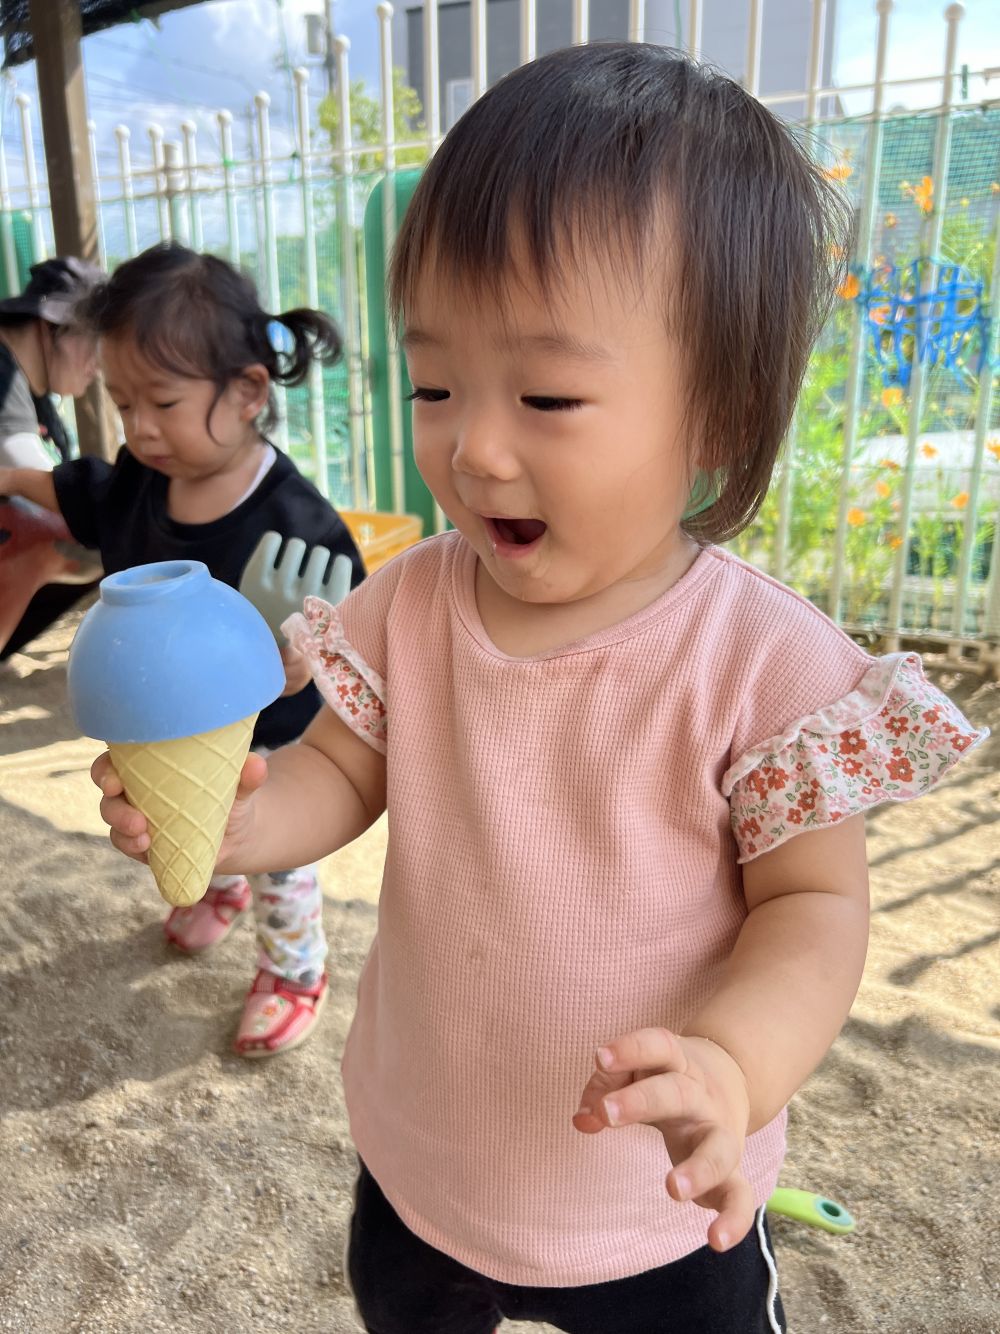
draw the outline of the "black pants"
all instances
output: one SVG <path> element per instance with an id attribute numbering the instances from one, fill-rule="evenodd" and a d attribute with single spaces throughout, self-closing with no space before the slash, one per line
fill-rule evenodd
<path id="1" fill-rule="evenodd" d="M 544 1288 L 504 1284 L 480 1275 L 417 1238 L 401 1221 L 366 1168 L 362 1164 L 350 1232 L 347 1272 L 359 1311 L 369 1334 L 493 1334 L 502 1318 L 548 1323 L 570 1334 L 767 1334 L 786 1330 L 780 1297 L 768 1298 L 770 1272 L 756 1225 L 741 1243 L 723 1255 L 706 1246 L 669 1265 L 620 1280 L 572 1288 Z M 759 1222 L 770 1255 L 766 1222 Z"/>
<path id="2" fill-rule="evenodd" d="M 83 584 L 48 584 L 39 589 L 29 603 L 21 619 L 6 644 L 0 645 L 0 660 L 6 659 L 13 653 L 22 649 L 51 625 L 63 614 L 97 586 L 96 582 Z"/>

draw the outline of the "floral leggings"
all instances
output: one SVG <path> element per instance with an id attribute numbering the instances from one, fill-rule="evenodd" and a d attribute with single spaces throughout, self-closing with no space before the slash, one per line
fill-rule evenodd
<path id="1" fill-rule="evenodd" d="M 322 897 L 314 866 L 310 865 L 283 872 L 247 876 L 252 892 L 258 949 L 257 967 L 306 986 L 314 985 L 322 975 L 328 947 L 322 925 Z M 244 876 L 214 876 L 210 888 L 225 889 L 240 884 Z"/>
<path id="2" fill-rule="evenodd" d="M 328 948 L 322 924 L 322 895 L 314 864 L 289 870 L 248 876 L 220 875 L 213 877 L 210 888 L 222 889 L 232 887 L 247 879 L 252 891 L 258 950 L 258 968 L 305 986 L 313 986 L 322 975 Z M 266 757 L 271 752 L 263 746 L 255 746 L 255 752 Z"/>

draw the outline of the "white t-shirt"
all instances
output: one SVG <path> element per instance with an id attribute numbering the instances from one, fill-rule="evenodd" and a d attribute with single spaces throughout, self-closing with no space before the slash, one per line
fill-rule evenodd
<path id="1" fill-rule="evenodd" d="M 46 450 L 41 438 L 37 433 L 19 432 L 0 439 L 0 466 L 15 468 L 30 468 L 50 471 L 55 463 Z"/>

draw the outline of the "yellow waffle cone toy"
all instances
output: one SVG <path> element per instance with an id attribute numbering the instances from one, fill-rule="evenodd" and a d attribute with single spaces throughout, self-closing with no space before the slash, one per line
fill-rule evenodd
<path id="1" fill-rule="evenodd" d="M 244 761 L 248 755 L 256 714 L 223 727 L 188 737 L 150 743 L 108 743 L 112 762 L 123 784 L 129 801 L 147 817 L 150 836 L 149 863 L 162 897 L 173 906 L 188 906 L 202 898 L 210 882 Z"/>
<path id="2" fill-rule="evenodd" d="M 189 906 L 202 897 L 210 882 L 258 715 L 281 694 L 286 680 L 280 654 L 265 619 L 244 596 L 211 576 L 203 562 L 173 561 L 134 567 L 105 577 L 100 586 L 100 599 L 86 614 L 71 647 L 68 675 L 70 707 L 82 733 L 105 740 L 129 801 L 147 817 L 150 837 L 149 862 L 162 897 L 174 906 Z"/>

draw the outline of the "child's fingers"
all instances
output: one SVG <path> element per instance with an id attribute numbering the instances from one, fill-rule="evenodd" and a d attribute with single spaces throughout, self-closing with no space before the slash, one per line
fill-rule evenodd
<path id="1" fill-rule="evenodd" d="M 674 1199 L 680 1202 L 693 1199 L 699 1202 L 739 1175 L 742 1145 L 732 1133 L 720 1125 L 710 1127 L 687 1158 L 675 1164 L 667 1179 L 668 1191 Z"/>
<path id="2" fill-rule="evenodd" d="M 109 753 L 105 752 L 94 761 L 90 771 L 92 780 L 101 790 L 103 794 L 100 804 L 101 817 L 110 828 L 110 839 L 114 847 L 129 857 L 144 862 L 148 861 L 149 838 L 147 822 L 142 813 L 130 804 L 125 797 L 122 782 L 113 766 Z"/>
<path id="3" fill-rule="evenodd" d="M 727 1185 L 720 1198 L 708 1206 L 719 1209 L 718 1217 L 713 1220 L 708 1229 L 708 1244 L 718 1252 L 727 1251 L 744 1239 L 753 1224 L 756 1212 L 752 1193 L 748 1183 L 741 1175 L 735 1175 Z"/>
<path id="4" fill-rule="evenodd" d="M 614 1039 L 598 1049 L 595 1058 L 596 1069 L 584 1090 L 580 1107 L 573 1120 L 577 1130 L 592 1134 L 607 1126 L 657 1120 L 654 1104 L 647 1101 L 649 1091 L 643 1088 L 646 1080 L 635 1081 L 637 1071 L 648 1070 L 669 1071 L 686 1069 L 687 1062 L 682 1047 L 675 1035 L 663 1028 L 651 1028 L 637 1031 Z M 624 1089 L 630 1090 L 624 1102 L 617 1096 Z M 616 1095 L 609 1105 L 605 1100 L 608 1094 Z"/>
<path id="5" fill-rule="evenodd" d="M 121 834 L 112 828 L 110 835 L 110 839 L 114 847 L 132 859 L 147 863 L 150 841 L 148 833 L 133 836 Z"/>
<path id="6" fill-rule="evenodd" d="M 122 783 L 111 761 L 110 752 L 104 751 L 92 764 L 90 774 L 92 780 L 102 791 L 106 796 L 117 796 L 123 791 Z"/>
<path id="7" fill-rule="evenodd" d="M 135 850 L 142 851 L 148 846 L 148 826 L 145 816 L 128 802 L 124 796 L 104 796 L 100 804 L 100 813 L 102 818 L 112 831 L 112 841 L 115 841 L 115 835 L 124 840 L 146 838 L 145 845 Z"/>
<path id="8" fill-rule="evenodd" d="M 147 820 L 140 810 L 131 805 L 125 797 L 121 780 L 114 768 L 108 753 L 103 753 L 91 766 L 92 781 L 102 790 L 103 795 L 100 804 L 100 816 L 110 828 L 110 839 L 115 849 L 136 860 L 147 862 L 150 839 Z M 267 763 L 260 755 L 250 754 L 244 764 L 236 796 L 247 800 L 267 779 Z"/>
<path id="9" fill-rule="evenodd" d="M 598 1049 L 595 1060 L 598 1070 L 610 1072 L 653 1070 L 669 1070 L 683 1073 L 687 1068 L 687 1059 L 681 1043 L 677 1036 L 665 1028 L 645 1028 L 613 1039 Z"/>
<path id="10" fill-rule="evenodd" d="M 752 1191 L 740 1168 L 740 1150 L 731 1134 L 717 1126 L 708 1132 L 695 1151 L 676 1166 L 667 1176 L 667 1191 L 672 1198 L 682 1203 L 690 1199 L 702 1208 L 718 1211 L 708 1228 L 708 1244 L 713 1250 L 726 1251 L 744 1238 L 753 1225 L 756 1209 Z"/>
<path id="11" fill-rule="evenodd" d="M 281 648 L 281 656 L 285 672 L 285 688 L 284 695 L 297 693 L 311 680 L 311 672 L 308 660 L 301 652 L 288 644 Z"/>
<path id="12" fill-rule="evenodd" d="M 595 1134 L 606 1129 L 606 1123 L 593 1113 L 582 1108 L 573 1115 L 572 1120 L 575 1129 L 582 1133 L 589 1134 Z"/>
<path id="13" fill-rule="evenodd" d="M 678 1202 L 692 1200 L 701 1207 L 719 1211 L 708 1230 L 709 1244 L 717 1251 L 728 1250 L 742 1239 L 753 1224 L 755 1205 L 751 1189 L 740 1169 L 741 1147 L 732 1133 L 717 1125 L 708 1131 L 691 1154 L 675 1166 L 667 1176 L 667 1191 Z"/>
<path id="14" fill-rule="evenodd" d="M 631 1080 L 631 1072 L 608 1074 L 598 1071 L 589 1080 L 581 1096 L 579 1110 L 573 1115 L 573 1123 L 576 1129 L 584 1133 L 595 1133 L 606 1128 L 608 1123 L 600 1113 L 603 1098 L 609 1093 L 625 1087 Z"/>
<path id="15" fill-rule="evenodd" d="M 607 1125 L 656 1124 L 672 1121 L 683 1121 L 693 1123 L 708 1122 L 716 1120 L 718 1108 L 701 1084 L 672 1072 L 648 1075 L 606 1095 L 593 1110 L 603 1116 Z"/>
<path id="16" fill-rule="evenodd" d="M 260 755 L 252 753 L 247 757 L 242 770 L 236 795 L 236 799 L 246 799 L 261 787 L 267 779 L 267 761 Z"/>

